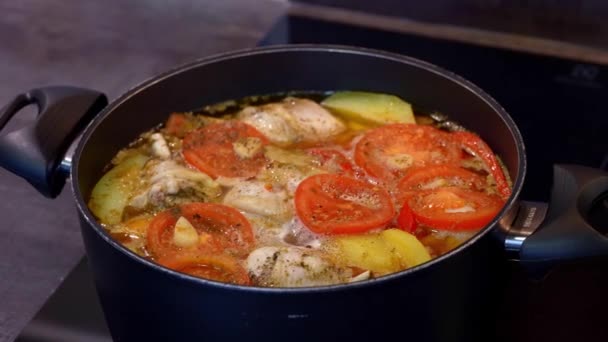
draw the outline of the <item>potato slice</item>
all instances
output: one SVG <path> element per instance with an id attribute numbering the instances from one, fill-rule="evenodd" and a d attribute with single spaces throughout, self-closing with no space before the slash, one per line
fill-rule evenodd
<path id="1" fill-rule="evenodd" d="M 332 111 L 348 120 L 378 124 L 395 123 L 416 123 L 411 105 L 398 97 L 393 95 L 377 93 L 352 91 L 337 92 L 325 99 L 321 104 Z"/>
<path id="2" fill-rule="evenodd" d="M 401 230 L 393 228 L 394 229 L 388 229 L 380 233 L 380 235 L 387 246 L 396 252 L 402 264 L 403 268 L 409 268 L 423 263 L 431 259 L 430 255 L 423 244 L 413 235 Z"/>
<path id="3" fill-rule="evenodd" d="M 145 155 L 136 154 L 126 158 L 103 176 L 95 186 L 92 191 L 89 203 L 89 207 L 92 211 L 99 219 L 101 223 L 108 224 L 115 224 L 121 221 L 124 209 L 128 202 L 131 193 L 139 180 L 139 173 L 148 159 Z"/>
<path id="4" fill-rule="evenodd" d="M 339 236 L 335 238 L 338 250 L 337 257 L 338 261 L 348 266 L 352 266 L 371 271 L 378 275 L 382 275 L 410 268 L 430 260 L 430 255 L 423 244 L 413 235 L 398 229 L 388 229 L 379 233 Z"/>
<path id="5" fill-rule="evenodd" d="M 352 266 L 371 271 L 377 274 L 387 274 L 399 270 L 400 266 L 400 262 L 397 255 L 390 250 L 383 238 L 378 234 L 364 234 L 362 235 L 356 235 L 340 236 L 335 238 L 339 249 L 338 256 L 339 261 L 348 266 Z"/>

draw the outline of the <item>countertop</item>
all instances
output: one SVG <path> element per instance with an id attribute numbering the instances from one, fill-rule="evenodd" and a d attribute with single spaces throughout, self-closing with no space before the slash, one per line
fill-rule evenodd
<path id="1" fill-rule="evenodd" d="M 579 46 L 542 39 L 418 22 L 300 4 L 289 5 L 286 0 L 197 0 L 164 1 L 158 0 L 110 0 L 102 2 L 24 0 L 0 2 L 0 106 L 8 102 L 17 94 L 40 86 L 64 84 L 91 88 L 104 92 L 111 100 L 138 83 L 167 69 L 194 59 L 220 52 L 253 46 L 285 12 L 383 29 L 445 38 L 573 58 L 608 64 L 608 52 L 598 48 Z M 0 206 L 0 310 L 0 342 L 13 340 L 84 253 L 71 192 L 67 187 L 57 199 L 52 200 L 42 197 L 22 179 L 0 168 L 0 190 L 3 200 Z M 22 125 L 35 115 L 35 110 L 24 110 L 10 123 L 12 127 Z"/>

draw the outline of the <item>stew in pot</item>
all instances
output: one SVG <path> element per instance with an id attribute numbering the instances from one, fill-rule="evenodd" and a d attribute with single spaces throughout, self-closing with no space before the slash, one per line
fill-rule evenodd
<path id="1" fill-rule="evenodd" d="M 286 96 L 261 96 L 209 106 L 197 112 L 171 113 L 164 125 L 145 133 L 117 154 L 93 190 L 88 204 L 90 209 L 109 233 L 127 248 L 166 267 L 201 278 L 242 285 L 269 287 L 300 287 L 347 283 L 382 276 L 416 266 L 453 249 L 489 223 L 502 208 L 511 192 L 511 181 L 500 160 L 478 135 L 464 130 L 448 131 L 439 128 L 430 116 L 414 113 L 410 104 L 393 95 L 362 92 L 341 91 L 328 94 L 301 94 Z"/>

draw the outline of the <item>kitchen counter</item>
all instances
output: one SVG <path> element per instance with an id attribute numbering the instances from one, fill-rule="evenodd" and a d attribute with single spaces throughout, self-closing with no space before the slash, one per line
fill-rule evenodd
<path id="1" fill-rule="evenodd" d="M 17 93 L 41 86 L 63 84 L 92 88 L 106 93 L 110 100 L 145 79 L 174 66 L 200 57 L 224 51 L 254 46 L 280 16 L 286 12 L 306 17 L 315 17 L 330 21 L 347 22 L 361 26 L 441 38 L 578 59 L 591 62 L 608 64 L 608 52 L 599 48 L 580 46 L 544 39 L 418 22 L 401 19 L 301 4 L 288 5 L 285 0 L 247 0 L 198 1 L 190 0 L 173 1 L 143 0 L 88 2 L 65 0 L 59 5 L 42 0 L 24 0 L 0 3 L 0 104 L 5 104 Z M 55 201 L 44 198 L 20 178 L 0 169 L 0 191 L 4 199 L 0 209 L 2 220 L 0 233 L 0 341 L 11 341 L 84 254 L 71 192 L 67 188 Z M 34 116 L 34 110 L 23 110 L 11 123 L 12 128 L 21 125 Z"/>

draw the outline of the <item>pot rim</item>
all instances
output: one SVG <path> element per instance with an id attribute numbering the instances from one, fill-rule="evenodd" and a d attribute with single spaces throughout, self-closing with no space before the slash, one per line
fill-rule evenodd
<path id="1" fill-rule="evenodd" d="M 132 87 L 97 114 L 95 118 L 85 129 L 75 151 L 71 168 L 71 182 L 72 192 L 79 212 L 89 226 L 81 229 L 92 228 L 107 243 L 132 260 L 159 272 L 164 275 L 203 286 L 211 286 L 231 290 L 260 293 L 309 293 L 352 290 L 380 283 L 393 281 L 421 271 L 430 269 L 470 247 L 487 234 L 498 227 L 498 222 L 515 204 L 522 188 L 527 168 L 525 148 L 522 136 L 515 122 L 500 104 L 476 85 L 455 73 L 430 63 L 405 55 L 379 50 L 346 45 L 316 44 L 287 44 L 236 50 L 204 57 L 178 66 L 149 78 Z M 86 203 L 79 188 L 79 176 L 78 166 L 82 152 L 92 133 L 106 117 L 125 102 L 143 90 L 179 73 L 186 72 L 190 69 L 231 59 L 257 55 L 299 51 L 330 53 L 340 53 L 362 55 L 407 64 L 424 70 L 445 78 L 470 91 L 480 98 L 498 114 L 506 125 L 517 142 L 518 172 L 517 177 L 514 181 L 511 195 L 498 215 L 485 227 L 459 246 L 449 252 L 420 265 L 377 278 L 351 283 L 321 286 L 288 288 L 284 287 L 276 288 L 235 285 L 195 277 L 166 268 L 152 261 L 139 256 L 113 239 L 95 218 Z"/>

